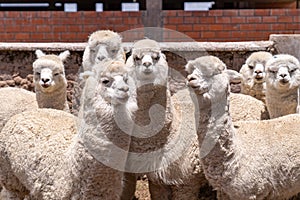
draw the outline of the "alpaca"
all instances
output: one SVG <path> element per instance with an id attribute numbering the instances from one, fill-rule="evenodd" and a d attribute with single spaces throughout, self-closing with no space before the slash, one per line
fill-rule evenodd
<path id="1" fill-rule="evenodd" d="M 285 54 L 274 55 L 267 63 L 266 66 L 267 75 L 266 73 L 266 105 L 270 115 L 270 118 L 274 118 L 288 114 L 299 113 L 298 109 L 299 99 L 299 91 L 298 89 L 300 85 L 300 65 L 298 59 L 293 56 Z"/>
<path id="2" fill-rule="evenodd" d="M 109 60 L 113 60 L 124 61 L 124 63 L 126 58 L 124 52 L 121 46 L 122 40 L 121 36 L 117 33 L 109 30 L 100 30 L 94 32 L 89 36 L 88 43 L 84 51 L 82 64 L 84 72 L 91 71 L 94 65 Z M 84 76 L 89 74 L 87 73 L 86 73 L 82 75 Z"/>
<path id="3" fill-rule="evenodd" d="M 131 199 L 134 193 L 135 187 L 135 176 L 147 174 L 149 182 L 149 188 L 152 199 L 198 199 L 199 192 L 200 188 L 208 183 L 203 174 L 198 156 L 199 151 L 193 114 L 193 105 L 186 90 L 177 91 L 171 98 L 168 82 L 168 66 L 165 56 L 161 51 L 159 45 L 156 41 L 148 39 L 138 40 L 133 46 L 132 54 L 127 60 L 126 65 L 131 71 L 131 75 L 135 81 L 137 89 L 137 99 L 138 109 L 134 114 L 135 124 L 131 138 L 130 151 L 128 155 L 126 167 L 124 192 L 121 199 Z"/>
<path id="4" fill-rule="evenodd" d="M 67 100 L 67 81 L 65 75 L 65 71 L 63 62 L 66 60 L 69 55 L 69 51 L 65 51 L 59 54 L 58 56 L 53 54 L 47 55 L 40 50 L 36 50 L 37 59 L 33 63 L 33 67 L 34 81 L 36 97 L 38 104 L 39 108 L 51 108 L 60 110 L 69 111 L 69 108 Z"/>
<path id="5" fill-rule="evenodd" d="M 52 109 L 41 109 L 25 112 L 14 116 L 7 122 L 0 135 L 0 180 L 9 198 L 20 199 L 109 199 L 114 200 L 120 198 L 122 187 L 122 180 L 130 138 L 116 123 L 115 118 L 117 116 L 128 121 L 136 107 L 134 96 L 135 91 L 133 82 L 125 73 L 124 62 L 108 66 L 101 74 L 95 74 L 87 79 L 84 91 L 85 96 L 81 116 L 78 120 L 72 115 L 63 111 Z M 130 123 L 125 128 L 130 132 Z"/>
<path id="6" fill-rule="evenodd" d="M 265 81 L 265 66 L 267 61 L 272 58 L 272 54 L 268 52 L 262 51 L 258 51 L 260 52 L 255 52 L 250 55 L 247 59 L 245 63 L 240 70 L 240 74 L 242 75 L 241 89 L 241 93 L 249 95 L 254 97 L 264 102 L 265 104 L 265 92 L 266 88 Z"/>
<path id="7" fill-rule="evenodd" d="M 300 192 L 300 159 L 298 142 L 300 135 L 300 115 L 290 115 L 270 120 L 250 121 L 243 121 L 232 123 L 231 117 L 229 112 L 229 82 L 224 72 L 226 65 L 216 57 L 212 56 L 204 56 L 188 62 L 185 67 L 188 74 L 187 78 L 191 93 L 195 106 L 199 108 L 199 112 L 195 112 L 195 118 L 197 122 L 197 133 L 200 147 L 200 155 L 201 163 L 206 177 L 211 184 L 218 193 L 218 199 L 287 199 Z"/>

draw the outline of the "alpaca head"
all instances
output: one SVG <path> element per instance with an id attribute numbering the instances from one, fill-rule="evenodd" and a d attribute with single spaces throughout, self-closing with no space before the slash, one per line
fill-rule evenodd
<path id="1" fill-rule="evenodd" d="M 267 73 L 266 78 L 267 85 L 272 85 L 275 89 L 282 90 L 293 89 L 300 86 L 300 65 L 298 59 L 291 55 L 285 54 L 274 55 L 266 64 L 266 69 Z"/>
<path id="2" fill-rule="evenodd" d="M 265 66 L 267 61 L 271 58 L 272 58 L 272 54 L 268 52 L 260 51 L 262 52 L 255 52 L 250 55 L 247 59 L 245 63 L 242 67 L 240 71 L 240 72 L 243 76 L 243 78 L 246 82 L 250 81 L 254 83 L 263 83 L 265 80 Z"/>
<path id="3" fill-rule="evenodd" d="M 131 77 L 128 76 L 127 69 L 124 63 L 119 61 L 114 61 L 112 62 L 108 62 L 101 66 L 104 70 L 100 72 L 95 73 L 99 82 L 99 84 L 96 89 L 97 94 L 102 96 L 105 101 L 109 104 L 114 105 L 127 104 L 127 108 L 132 112 L 135 110 L 136 104 L 135 100 L 136 94 L 135 86 L 134 82 Z"/>
<path id="4" fill-rule="evenodd" d="M 67 83 L 65 76 L 64 64 L 63 63 L 69 55 L 70 53 L 69 51 L 65 51 L 61 53 L 57 56 L 52 54 L 47 55 L 40 50 L 36 50 L 37 59 L 33 64 L 33 70 L 35 86 L 35 89 L 46 93 L 48 92 L 52 92 L 60 88 L 65 87 L 66 89 Z"/>
<path id="5" fill-rule="evenodd" d="M 104 61 L 111 59 L 117 60 L 124 59 L 124 55 L 123 51 L 121 47 L 122 40 L 121 36 L 117 33 L 112 31 L 106 30 L 102 30 L 92 33 L 89 37 L 87 49 L 89 52 L 89 59 L 91 64 L 97 64 Z"/>
<path id="6" fill-rule="evenodd" d="M 218 58 L 214 56 L 203 56 L 190 61 L 186 64 L 185 69 L 188 74 L 187 79 L 188 85 L 193 89 L 196 94 L 204 96 L 212 100 L 216 100 L 216 101 L 220 98 L 217 94 L 221 93 L 228 92 L 229 85 L 228 76 L 226 72 L 226 65 Z"/>
<path id="7" fill-rule="evenodd" d="M 132 69 L 135 73 L 136 79 L 142 82 L 147 83 L 151 83 L 165 85 L 167 81 L 168 70 L 168 66 L 167 64 L 165 55 L 161 51 L 159 45 L 156 41 L 148 39 L 144 39 L 136 42 L 133 47 L 132 54 L 129 59 L 133 64 Z"/>

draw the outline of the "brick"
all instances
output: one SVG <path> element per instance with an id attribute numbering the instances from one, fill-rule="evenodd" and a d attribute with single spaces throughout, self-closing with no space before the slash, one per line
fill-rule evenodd
<path id="1" fill-rule="evenodd" d="M 286 15 L 285 10 L 287 9 L 271 9 L 271 16 L 285 16 Z"/>
<path id="2" fill-rule="evenodd" d="M 275 31 L 281 30 L 285 30 L 286 27 L 285 24 L 271 24 L 271 30 L 273 31 L 277 30 Z"/>
<path id="3" fill-rule="evenodd" d="M 211 10 L 209 11 L 208 12 L 208 16 L 223 16 L 223 10 Z"/>
<path id="4" fill-rule="evenodd" d="M 215 23 L 215 17 L 201 17 L 200 19 L 200 23 L 204 24 L 211 23 Z"/>
<path id="5" fill-rule="evenodd" d="M 255 26 L 255 30 L 271 30 L 271 24 L 267 24 L 259 23 L 261 24 L 256 24 Z"/>
<path id="6" fill-rule="evenodd" d="M 163 12 L 163 16 L 167 17 L 168 16 L 174 16 L 172 17 L 177 16 L 177 11 L 171 10 L 163 10 L 165 11 L 161 11 Z"/>
<path id="7" fill-rule="evenodd" d="M 240 30 L 244 31 L 255 30 L 256 29 L 256 25 L 254 24 L 240 24 L 239 27 L 240 25 Z"/>
<path id="8" fill-rule="evenodd" d="M 231 32 L 232 33 L 231 31 L 219 31 L 217 32 L 216 33 L 216 37 L 219 38 L 231 38 L 232 36 Z"/>
<path id="9" fill-rule="evenodd" d="M 232 34 L 232 38 L 247 38 L 247 31 L 233 31 Z"/>
<path id="10" fill-rule="evenodd" d="M 30 33 L 16 33 L 15 35 L 15 39 L 20 41 L 24 41 L 30 39 Z"/>
<path id="11" fill-rule="evenodd" d="M 183 23 L 184 23 L 187 24 L 185 23 L 191 24 L 200 23 L 200 18 L 198 17 L 184 17 Z"/>
<path id="12" fill-rule="evenodd" d="M 230 30 L 232 31 L 233 29 L 234 31 L 239 30 L 239 25 L 233 24 L 224 24 L 223 26 L 223 30 L 231 31 Z"/>
<path id="13" fill-rule="evenodd" d="M 265 16 L 263 17 L 262 18 L 262 22 L 265 23 L 276 23 L 278 18 L 277 16 Z"/>
<path id="14" fill-rule="evenodd" d="M 179 16 L 188 17 L 193 16 L 193 11 L 177 11 L 177 16 Z"/>
<path id="15" fill-rule="evenodd" d="M 205 24 L 206 25 L 200 24 L 194 24 L 193 27 L 193 31 L 200 31 L 207 30 L 207 25 Z"/>
<path id="16" fill-rule="evenodd" d="M 117 11 L 112 11 L 113 15 L 113 16 L 118 17 L 128 17 L 131 12 L 127 12 Z M 109 10 L 108 13 L 106 14 L 109 14 Z"/>
<path id="17" fill-rule="evenodd" d="M 77 32 L 75 33 L 79 32 L 82 32 L 83 29 L 81 25 L 69 25 L 68 27 L 67 25 L 67 30 L 70 32 Z"/>
<path id="18" fill-rule="evenodd" d="M 293 17 L 289 16 L 278 16 L 278 18 L 277 22 L 281 22 L 288 23 L 293 22 Z"/>
<path id="19" fill-rule="evenodd" d="M 68 30 L 67 27 L 68 26 L 62 25 L 54 25 L 52 28 L 53 31 L 56 32 L 66 32 Z"/>
<path id="20" fill-rule="evenodd" d="M 116 17 L 110 17 L 112 18 L 107 18 L 107 23 L 112 24 L 122 24 L 123 22 L 122 18 Z"/>
<path id="21" fill-rule="evenodd" d="M 81 18 L 82 17 L 82 13 L 80 12 L 66 12 L 66 17 L 71 18 Z"/>
<path id="22" fill-rule="evenodd" d="M 208 30 L 213 31 L 223 30 L 223 25 L 219 24 L 210 24 L 212 25 L 208 25 Z"/>
<path id="23" fill-rule="evenodd" d="M 194 17 L 208 17 L 210 11 L 195 11 L 192 13 Z"/>
<path id="24" fill-rule="evenodd" d="M 164 28 L 174 30 L 178 29 L 177 28 L 177 26 L 175 25 L 171 25 L 167 24 L 169 25 L 164 25 Z"/>
<path id="25" fill-rule="evenodd" d="M 239 10 L 239 15 L 242 16 L 254 16 L 254 10 L 252 9 L 248 9 L 242 10 L 243 9 Z"/>
<path id="26" fill-rule="evenodd" d="M 136 18 L 124 18 L 123 21 L 124 24 L 130 24 L 128 25 L 134 24 L 134 25 L 138 24 L 138 19 Z"/>
<path id="27" fill-rule="evenodd" d="M 36 30 L 39 32 L 52 32 L 52 27 L 51 27 L 47 25 L 38 25 L 37 27 L 36 25 Z"/>
<path id="28" fill-rule="evenodd" d="M 5 17 L 10 18 L 19 18 L 20 17 L 20 13 L 22 12 L 12 11 L 6 11 L 5 13 Z"/>
<path id="29" fill-rule="evenodd" d="M 199 32 L 186 32 L 186 35 L 191 38 L 197 40 L 195 39 L 199 39 L 201 35 Z"/>
<path id="30" fill-rule="evenodd" d="M 300 16 L 294 16 L 293 18 L 293 22 L 300 23 Z"/>
<path id="31" fill-rule="evenodd" d="M 53 18 L 58 18 L 65 17 L 66 16 L 66 12 L 60 11 L 51 11 L 51 14 Z M 90 12 L 88 12 L 88 11 L 83 14 L 85 15 Z"/>
<path id="32" fill-rule="evenodd" d="M 167 21 L 168 21 L 168 24 L 182 24 L 183 22 L 183 17 L 169 17 Z"/>
<path id="33" fill-rule="evenodd" d="M 177 26 L 177 30 L 181 32 L 186 31 L 192 31 L 193 29 L 193 25 L 189 25 L 183 24 L 184 25 L 179 25 Z"/>
<path id="34" fill-rule="evenodd" d="M 53 12 L 45 11 L 38 11 L 36 14 L 37 18 L 38 17 L 50 18 L 52 13 Z"/>
<path id="35" fill-rule="evenodd" d="M 257 16 L 269 16 L 270 14 L 270 9 L 255 9 L 254 11 L 254 15 Z"/>
<path id="36" fill-rule="evenodd" d="M 223 16 L 230 16 L 235 17 L 233 16 L 238 16 L 239 13 L 238 10 L 223 10 Z"/>
<path id="37" fill-rule="evenodd" d="M 216 19 L 216 23 L 231 23 L 231 17 L 216 17 L 215 21 Z"/>
<path id="38" fill-rule="evenodd" d="M 254 17 L 250 16 L 252 17 L 246 17 L 246 22 L 249 23 L 258 23 L 262 22 L 262 18 L 259 16 L 260 17 L 256 16 Z"/>
<path id="39" fill-rule="evenodd" d="M 300 10 L 298 9 L 287 9 L 286 12 L 286 16 L 300 16 Z"/>
<path id="40" fill-rule="evenodd" d="M 246 21 L 246 17 L 232 17 L 231 19 L 231 23 L 245 23 Z"/>
<path id="41" fill-rule="evenodd" d="M 215 38 L 216 34 L 215 32 L 209 31 L 205 31 L 201 33 L 201 38 Z"/>
<path id="42" fill-rule="evenodd" d="M 298 23 L 287 23 L 285 26 L 286 29 L 289 30 L 300 30 L 300 24 Z"/>

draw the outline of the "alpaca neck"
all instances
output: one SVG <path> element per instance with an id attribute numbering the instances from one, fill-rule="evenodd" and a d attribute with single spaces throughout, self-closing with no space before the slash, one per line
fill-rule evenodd
<path id="1" fill-rule="evenodd" d="M 81 194 L 80 199 L 108 199 L 106 198 L 118 199 L 122 189 L 122 181 L 128 150 L 129 148 L 130 136 L 125 132 L 130 130 L 130 125 L 123 125 L 129 130 L 123 130 L 125 127 L 119 127 L 118 120 L 123 119 L 129 121 L 130 115 L 128 111 L 127 105 L 120 105 L 114 106 L 107 104 L 104 100 L 97 98 L 96 102 L 91 104 L 86 107 L 81 122 L 78 136 L 70 149 L 69 160 L 67 165 L 71 170 L 70 176 L 72 192 Z M 115 191 L 113 195 L 110 190 L 113 188 Z M 115 115 L 119 115 L 119 118 L 115 118 Z"/>
<path id="2" fill-rule="evenodd" d="M 218 185 L 226 182 L 230 177 L 225 175 L 224 172 L 228 166 L 232 164 L 233 157 L 235 157 L 233 141 L 235 137 L 231 119 L 229 112 L 229 91 L 224 92 L 226 93 L 215 95 L 217 96 L 212 97 L 203 95 L 197 95 L 196 100 L 199 108 L 199 112 L 195 114 L 198 122 L 198 129 L 197 131 L 200 148 L 200 155 L 202 162 L 204 171 L 206 172 L 207 177 L 212 183 L 213 187 L 218 187 Z"/>
<path id="3" fill-rule="evenodd" d="M 37 89 L 36 92 L 36 97 L 38 104 L 39 108 L 50 108 L 55 109 L 68 111 L 69 109 L 67 101 L 67 94 L 66 89 L 57 90 L 53 92 L 49 93 L 46 93 L 41 91 Z"/>
<path id="4" fill-rule="evenodd" d="M 296 88 L 288 90 L 276 90 L 275 88 L 271 88 L 267 90 L 266 91 L 266 103 L 270 116 L 270 118 L 274 118 L 286 115 L 295 113 L 297 112 L 298 98 L 298 88 Z M 273 86 L 268 86 L 271 87 Z M 278 105 L 283 105 L 281 106 Z"/>
<path id="5" fill-rule="evenodd" d="M 166 86 L 149 84 L 139 87 L 137 90 L 137 97 L 138 109 L 135 113 L 135 126 L 133 132 L 133 141 L 142 142 L 153 142 L 153 145 L 149 145 L 149 151 L 151 148 L 151 151 L 162 147 L 166 141 L 168 136 L 168 129 L 171 123 L 170 108 L 170 95 L 168 91 Z"/>

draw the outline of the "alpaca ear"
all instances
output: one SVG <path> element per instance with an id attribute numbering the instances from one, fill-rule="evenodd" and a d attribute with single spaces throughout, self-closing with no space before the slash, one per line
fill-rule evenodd
<path id="1" fill-rule="evenodd" d="M 190 75 L 194 70 L 195 68 L 192 62 L 193 61 L 189 61 L 185 66 L 185 71 L 189 73 Z"/>
<path id="2" fill-rule="evenodd" d="M 226 65 L 224 64 L 218 64 L 218 70 L 221 72 L 225 70 L 226 69 Z"/>
<path id="3" fill-rule="evenodd" d="M 70 55 L 70 52 L 67 50 L 59 54 L 59 58 L 63 61 L 67 59 L 66 58 Z"/>
<path id="4" fill-rule="evenodd" d="M 37 57 L 38 58 L 39 58 L 46 55 L 46 54 L 41 51 L 42 50 L 37 49 L 35 52 L 35 53 Z"/>

